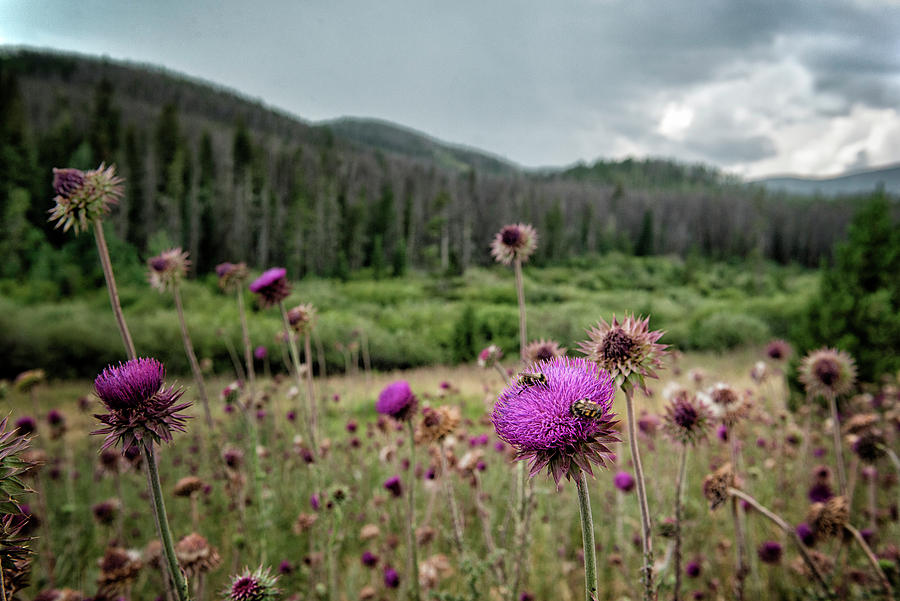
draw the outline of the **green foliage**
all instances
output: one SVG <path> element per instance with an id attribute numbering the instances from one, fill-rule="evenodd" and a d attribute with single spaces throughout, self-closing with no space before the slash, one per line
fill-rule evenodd
<path id="1" fill-rule="evenodd" d="M 820 346 L 834 346 L 850 353 L 856 359 L 859 378 L 863 381 L 873 382 L 882 375 L 900 370 L 900 232 L 896 217 L 896 208 L 882 192 L 871 197 L 858 211 L 849 226 L 847 240 L 836 247 L 833 265 L 825 267 L 818 293 L 809 303 L 806 317 L 797 331 L 802 350 L 807 351 Z"/>

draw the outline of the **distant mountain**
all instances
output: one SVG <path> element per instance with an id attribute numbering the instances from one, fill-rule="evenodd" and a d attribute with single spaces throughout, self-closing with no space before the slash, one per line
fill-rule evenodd
<path id="1" fill-rule="evenodd" d="M 756 180 L 750 183 L 760 184 L 769 190 L 798 195 L 811 195 L 834 196 L 868 193 L 880 187 L 884 188 L 886 192 L 896 195 L 900 195 L 900 164 L 895 164 L 884 167 L 857 171 L 839 176 L 823 178 L 792 176 L 777 176 Z"/>
<path id="2" fill-rule="evenodd" d="M 416 159 L 432 162 L 443 168 L 456 171 L 464 171 L 475 170 L 480 172 L 496 174 L 513 174 L 520 171 L 519 167 L 504 159 L 489 154 L 483 151 L 440 141 L 421 132 L 390 122 L 375 119 L 346 117 L 334 120 L 321 122 L 317 125 L 328 127 L 334 132 L 335 136 L 367 148 L 395 153 Z"/>

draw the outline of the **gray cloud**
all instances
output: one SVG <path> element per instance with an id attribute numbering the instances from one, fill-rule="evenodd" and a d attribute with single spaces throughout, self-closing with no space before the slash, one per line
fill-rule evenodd
<path id="1" fill-rule="evenodd" d="M 438 137 L 491 150 L 527 165 L 565 164 L 581 159 L 632 153 L 700 160 L 743 171 L 835 168 L 824 160 L 796 163 L 809 141 L 806 131 L 820 131 L 844 119 L 859 119 L 859 108 L 896 109 L 900 92 L 900 6 L 885 0 L 697 0 L 657 3 L 616 0 L 574 0 L 560 4 L 529 0 L 431 2 L 385 0 L 375 3 L 340 0 L 272 1 L 253 5 L 235 0 L 182 3 L 171 0 L 143 4 L 50 0 L 42 2 L 6 2 L 0 36 L 5 41 L 50 46 L 156 63 L 232 87 L 314 121 L 347 115 L 380 117 L 420 129 Z M 682 103 L 693 113 L 693 122 L 677 135 L 660 135 L 659 121 L 668 103 Z M 866 150 L 870 161 L 893 159 L 888 143 Z M 835 144 L 857 143 L 834 135 Z"/>

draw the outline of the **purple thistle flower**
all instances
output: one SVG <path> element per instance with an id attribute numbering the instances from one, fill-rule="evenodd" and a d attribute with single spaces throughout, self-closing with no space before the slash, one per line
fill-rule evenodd
<path id="1" fill-rule="evenodd" d="M 493 409 L 491 418 L 498 436 L 517 450 L 517 459 L 529 460 L 531 477 L 546 467 L 558 485 L 563 476 L 574 480 L 583 471 L 593 475 L 591 462 L 605 468 L 611 450 L 605 445 L 618 440 L 613 430 L 614 416 L 610 411 L 614 393 L 612 380 L 607 373 L 586 359 L 556 358 L 550 361 L 533 364 L 530 369 L 547 377 L 547 383 L 530 386 L 512 384 L 501 393 Z M 597 405 L 598 415 L 593 418 L 578 416 L 571 410 L 574 402 L 584 400 Z"/>
<path id="2" fill-rule="evenodd" d="M 32 416 L 24 416 L 16 420 L 15 424 L 16 430 L 16 435 L 21 436 L 26 436 L 34 433 L 37 429 L 37 422 Z"/>
<path id="3" fill-rule="evenodd" d="M 761 562 L 774 565 L 780 563 L 783 552 L 783 548 L 781 544 L 776 541 L 764 541 L 758 548 L 757 553 Z"/>
<path id="4" fill-rule="evenodd" d="M 613 482 L 615 487 L 619 490 L 625 493 L 629 493 L 634 489 L 635 481 L 632 475 L 625 471 L 619 471 L 614 477 Z"/>
<path id="5" fill-rule="evenodd" d="M 664 418 L 664 428 L 671 437 L 682 444 L 695 444 L 705 437 L 711 418 L 711 414 L 703 401 L 695 395 L 682 391 L 674 396 L 671 401 L 666 407 Z"/>
<path id="6" fill-rule="evenodd" d="M 267 350 L 265 346 L 257 346 L 254 350 L 254 357 L 258 360 L 262 360 L 266 358 L 267 354 Z"/>
<path id="7" fill-rule="evenodd" d="M 358 430 L 358 425 L 356 421 L 351 419 L 347 422 L 346 426 L 346 430 L 350 433 L 354 433 Z"/>
<path id="8" fill-rule="evenodd" d="M 410 419 L 417 408 L 418 402 L 415 396 L 412 392 L 408 382 L 404 380 L 399 380 L 390 384 L 381 391 L 375 407 L 378 413 L 384 414 L 401 421 Z"/>
<path id="9" fill-rule="evenodd" d="M 391 492 L 394 497 L 400 497 L 402 494 L 402 487 L 400 477 L 395 475 L 386 480 L 383 485 L 385 489 Z"/>
<path id="10" fill-rule="evenodd" d="M 389 566 L 385 566 L 383 574 L 384 581 L 384 585 L 388 588 L 399 588 L 400 579 L 398 574 L 396 570 Z"/>
<path id="11" fill-rule="evenodd" d="M 788 358 L 792 352 L 792 348 L 790 344 L 785 341 L 777 338 L 769 343 L 766 348 L 766 353 L 769 358 L 778 361 L 782 361 Z"/>
<path id="12" fill-rule="evenodd" d="M 286 269 L 282 268 L 273 268 L 266 271 L 249 286 L 249 290 L 259 295 L 260 304 L 263 308 L 277 304 L 287 298 L 290 293 L 291 287 L 286 278 Z"/>
<path id="13" fill-rule="evenodd" d="M 729 434 L 727 426 L 720 424 L 717 429 L 717 436 L 721 442 L 727 442 Z"/>
<path id="14" fill-rule="evenodd" d="M 819 502 L 823 503 L 834 496 L 834 493 L 828 483 L 824 482 L 820 482 L 812 485 L 808 492 L 808 497 L 811 502 L 815 503 Z"/>
<path id="15" fill-rule="evenodd" d="M 701 565 L 699 561 L 694 560 L 687 563 L 685 567 L 685 572 L 687 576 L 691 578 L 695 578 L 699 576 L 701 572 Z"/>
<path id="16" fill-rule="evenodd" d="M 110 205 L 117 203 L 123 194 L 122 179 L 115 175 L 115 167 L 102 164 L 97 169 L 84 172 L 73 168 L 53 169 L 54 177 L 53 185 L 56 195 L 54 199 L 55 204 L 50 213 L 49 221 L 57 221 L 56 227 L 62 227 L 65 232 L 73 228 L 77 234 L 88 228 L 90 224 L 100 219 L 110 211 Z"/>
<path id="17" fill-rule="evenodd" d="M 179 412 L 189 407 L 191 402 L 179 403 L 184 389 L 164 388 L 165 368 L 158 360 L 147 358 L 138 358 L 113 366 L 109 366 L 95 379 L 94 390 L 109 413 L 94 416 L 106 426 L 92 433 L 105 434 L 106 438 L 102 448 L 108 448 L 118 443 L 127 448 L 142 442 L 168 442 L 172 440 L 172 431 L 185 431 L 184 423 L 189 416 Z"/>
<path id="18" fill-rule="evenodd" d="M 860 530 L 860 534 L 867 544 L 872 545 L 875 541 L 875 531 L 870 528 L 865 528 Z"/>
<path id="19" fill-rule="evenodd" d="M 286 560 L 282 560 L 279 565 L 279 573 L 283 575 L 288 575 L 292 573 L 294 568 L 290 561 Z"/>
<path id="20" fill-rule="evenodd" d="M 233 576 L 230 584 L 222 594 L 227 601 L 274 601 L 281 592 L 275 587 L 277 580 L 277 576 L 272 575 L 269 569 L 260 567 L 252 572 L 247 568 L 240 574 Z"/>
<path id="21" fill-rule="evenodd" d="M 235 263 L 226 262 L 216 266 L 215 271 L 219 279 L 219 285 L 221 289 L 231 292 L 235 290 L 245 281 L 248 276 L 248 271 L 245 263 Z"/>
<path id="22" fill-rule="evenodd" d="M 48 413 L 46 417 L 48 424 L 52 427 L 59 427 L 65 425 L 65 419 L 63 415 L 60 411 L 56 409 L 51 409 Z"/>
<path id="23" fill-rule="evenodd" d="M 310 503 L 311 507 L 314 511 L 318 511 L 320 507 L 320 499 L 318 494 L 314 493 L 310 498 Z"/>
<path id="24" fill-rule="evenodd" d="M 826 453 L 826 449 L 822 447 L 816 447 L 813 451 L 813 455 L 814 457 L 819 458 L 823 457 Z"/>
<path id="25" fill-rule="evenodd" d="M 808 524 L 804 522 L 798 525 L 795 530 L 796 533 L 804 545 L 811 547 L 815 544 L 816 539 L 815 534 Z"/>
<path id="26" fill-rule="evenodd" d="M 506 225 L 496 234 L 491 246 L 491 253 L 495 260 L 509 266 L 517 259 L 526 262 L 537 247 L 537 233 L 531 225 L 519 223 Z"/>
<path id="27" fill-rule="evenodd" d="M 378 556 L 367 550 L 362 553 L 361 558 L 361 562 L 364 566 L 369 567 L 375 567 L 378 562 Z"/>

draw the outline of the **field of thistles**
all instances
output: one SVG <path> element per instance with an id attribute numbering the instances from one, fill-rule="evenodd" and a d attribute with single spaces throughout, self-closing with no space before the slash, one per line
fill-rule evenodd
<path id="1" fill-rule="evenodd" d="M 540 237 L 529 224 L 507 224 L 495 236 L 490 249 L 515 293 L 517 318 L 498 327 L 519 332 L 505 349 L 494 340 L 477 353 L 457 355 L 458 365 L 389 372 L 377 369 L 365 329 L 336 343 L 353 358 L 343 375 L 328 377 L 317 328 L 329 309 L 304 298 L 303 282 L 291 282 L 284 267 L 272 267 L 257 275 L 242 263 L 222 263 L 215 270 L 223 302 L 234 306 L 240 344 L 228 340 L 229 371 L 197 358 L 191 297 L 181 292 L 192 262 L 181 248 L 167 249 L 146 261 L 149 285 L 173 299 L 181 341 L 171 346 L 187 358 L 191 379 L 177 377 L 132 336 L 102 232 L 102 219 L 122 189 L 113 167 L 92 171 L 58 170 L 53 221 L 78 233 L 93 232 L 120 343 L 119 358 L 98 371 L 92 382 L 52 381 L 42 368 L 21 372 L 7 388 L 11 415 L 0 424 L 0 600 L 119 599 L 270 601 L 289 599 L 527 600 L 532 599 L 861 599 L 894 597 L 900 575 L 900 525 L 898 521 L 900 402 L 899 374 L 886 374 L 874 383 L 857 381 L 868 366 L 839 348 L 824 346 L 799 355 L 784 339 L 725 355 L 680 353 L 650 314 L 599 314 L 562 342 L 529 334 L 529 293 L 552 294 L 526 285 L 526 270 Z M 276 323 L 275 360 L 253 335 L 250 324 L 267 317 Z M 475 338 L 467 309 L 453 337 L 471 348 Z"/>
<path id="2" fill-rule="evenodd" d="M 254 489 L 251 435 L 239 405 L 248 394 L 229 379 L 211 377 L 213 428 L 206 427 L 201 406 L 191 406 L 185 433 L 173 433 L 173 443 L 157 445 L 158 472 L 179 562 L 195 599 L 410 599 L 407 490 L 414 486 L 414 530 L 421 598 L 498 599 L 577 599 L 582 595 L 584 567 L 576 488 L 563 477 L 559 487 L 546 469 L 534 477 L 525 549 L 516 548 L 514 448 L 499 438 L 489 415 L 506 382 L 494 368 L 429 368 L 400 373 L 332 377 L 315 383 L 321 412 L 315 449 L 296 415 L 305 393 L 289 375 L 256 379 L 256 399 L 248 414 L 257 433 L 255 451 L 261 472 L 259 497 Z M 681 598 L 733 599 L 736 541 L 729 502 L 711 512 L 703 478 L 732 460 L 732 445 L 741 455 L 730 484 L 787 522 L 789 533 L 740 498 L 747 569 L 744 585 L 745 598 L 810 598 L 826 594 L 805 565 L 792 534 L 796 530 L 835 598 L 865 598 L 880 595 L 879 577 L 850 535 L 828 534 L 830 516 L 815 520 L 813 499 L 829 501 L 840 494 L 827 405 L 811 403 L 795 414 L 787 411 L 782 366 L 761 349 L 724 356 L 690 354 L 666 359 L 660 380 L 649 383 L 650 395 L 636 391 L 637 429 L 652 523 L 656 585 L 660 599 L 673 597 L 678 569 Z M 165 599 L 164 564 L 148 498 L 145 458 L 113 446 L 101 453 L 102 439 L 87 435 L 100 427 L 93 415 L 108 413 L 87 382 L 67 382 L 11 391 L 9 429 L 32 429 L 31 447 L 20 455 L 36 464 L 21 479 L 33 492 L 20 495 L 24 510 L 31 517 L 21 535 L 31 537 L 31 585 L 18 598 L 60 599 L 95 598 Z M 885 450 L 895 450 L 899 404 L 895 384 L 847 402 L 842 436 L 848 479 L 849 525 L 860 531 L 887 577 L 896 583 L 898 553 L 897 470 L 880 446 L 871 455 L 855 452 L 868 431 L 885 436 Z M 586 481 L 592 501 L 599 599 L 641 598 L 641 519 L 625 425 L 620 421 L 607 465 Z M 746 413 L 720 430 L 719 383 L 731 386 Z M 689 446 L 679 518 L 676 525 L 676 478 L 682 446 Z M 257 568 L 269 569 L 260 586 L 277 588 L 277 596 L 257 596 L 249 579 Z M 393 416 L 408 392 L 416 399 L 410 415 Z M 412 466 L 405 419 L 417 433 Z M 518 588 L 509 591 L 515 561 L 523 564 Z M 610 407 L 622 418 L 625 397 L 621 392 Z M 518 373 L 517 361 L 500 359 L 500 367 Z M 444 406 L 459 410 L 439 427 Z M 675 527 L 681 534 L 679 563 L 675 558 Z M 377 410 L 381 391 L 388 393 L 381 413 Z M 260 502 L 268 506 L 265 525 Z"/>

